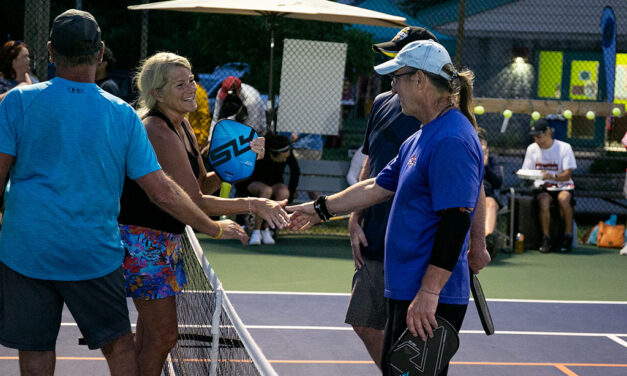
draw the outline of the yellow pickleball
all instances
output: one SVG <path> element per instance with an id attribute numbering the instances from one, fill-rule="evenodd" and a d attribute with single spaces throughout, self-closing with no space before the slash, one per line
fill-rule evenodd
<path id="1" fill-rule="evenodd" d="M 620 108 L 616 107 L 615 106 L 612 110 L 612 115 L 616 117 L 620 116 L 621 115 L 621 111 Z"/>
<path id="2" fill-rule="evenodd" d="M 531 116 L 533 120 L 537 120 L 540 119 L 541 115 L 538 111 L 533 111 L 531 115 Z"/>
<path id="3" fill-rule="evenodd" d="M 570 110 L 565 110 L 563 113 L 564 118 L 569 119 L 573 118 L 572 117 L 572 111 Z"/>
<path id="4" fill-rule="evenodd" d="M 595 114 L 592 110 L 586 112 L 586 118 L 590 120 L 594 120 L 595 118 Z"/>
<path id="5" fill-rule="evenodd" d="M 511 110 L 507 109 L 503 111 L 503 116 L 506 118 L 511 118 L 513 114 L 513 112 Z"/>
<path id="6" fill-rule="evenodd" d="M 478 115 L 480 115 L 484 114 L 485 110 L 485 108 L 483 106 L 479 105 L 474 107 L 474 113 Z"/>

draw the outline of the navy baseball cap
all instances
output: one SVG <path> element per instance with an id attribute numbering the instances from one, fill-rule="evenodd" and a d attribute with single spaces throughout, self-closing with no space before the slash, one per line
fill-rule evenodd
<path id="1" fill-rule="evenodd" d="M 426 29 L 421 27 L 410 26 L 402 29 L 397 33 L 391 41 L 371 45 L 374 52 L 378 52 L 390 57 L 395 57 L 400 50 L 410 42 L 421 40 L 432 40 L 436 42 L 439 42 L 436 36 Z"/>
<path id="2" fill-rule="evenodd" d="M 55 19 L 50 34 L 50 41 L 53 48 L 63 55 L 68 57 L 83 56 L 96 53 L 101 48 L 101 31 L 98 24 L 95 19 L 90 13 L 83 11 L 74 9 L 70 9 L 59 15 Z"/>
<path id="3" fill-rule="evenodd" d="M 537 120 L 536 120 L 531 127 L 531 129 L 529 133 L 530 136 L 536 136 L 540 134 L 545 133 L 550 126 L 549 125 L 548 121 L 542 118 Z"/>

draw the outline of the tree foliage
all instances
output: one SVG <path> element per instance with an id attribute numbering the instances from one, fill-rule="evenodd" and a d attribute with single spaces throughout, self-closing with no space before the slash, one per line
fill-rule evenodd
<path id="1" fill-rule="evenodd" d="M 251 71 L 245 80 L 263 92 L 267 90 L 270 54 L 270 32 L 267 18 L 262 16 L 225 15 L 166 11 L 149 11 L 148 55 L 161 51 L 171 51 L 190 58 L 196 73 L 211 73 L 216 66 L 229 62 L 244 62 L 250 65 Z M 278 18 L 275 25 L 274 86 L 278 88 L 283 50 L 283 39 L 290 38 L 348 43 L 346 75 L 351 82 L 355 82 L 358 76 L 371 73 L 374 60 L 371 48 L 372 40 L 370 35 L 341 24 Z M 82 9 L 93 14 L 101 27 L 103 40 L 113 51 L 117 61 L 117 69 L 134 70 L 139 66 L 142 12 L 128 10 L 127 5 L 141 4 L 140 0 L 82 0 Z M 3 0 L 3 9 L 11 10 L 11 22 L 2 22 L 2 33 L 19 39 L 23 34 L 24 12 L 38 12 L 38 9 L 24 9 L 23 0 Z M 76 6 L 76 0 L 50 0 L 50 27 L 56 15 Z"/>
<path id="2" fill-rule="evenodd" d="M 211 72 L 214 67 L 229 62 L 243 62 L 250 64 L 251 72 L 245 79 L 252 85 L 261 88 L 266 88 L 268 79 L 270 58 L 270 26 L 267 18 L 259 16 L 222 15 L 167 12 L 152 12 L 150 22 L 150 30 L 149 51 L 154 52 L 160 50 L 166 50 L 176 52 L 189 58 L 197 72 Z M 280 79 L 281 59 L 283 52 L 283 40 L 287 38 L 339 42 L 344 42 L 348 44 L 346 75 L 349 80 L 355 81 L 359 75 L 367 74 L 372 71 L 373 57 L 370 47 L 372 43 L 371 36 L 362 32 L 347 28 L 342 24 L 327 23 L 292 19 L 278 18 L 275 24 L 275 41 L 273 75 L 276 88 Z M 169 25 L 166 27 L 155 27 L 155 25 Z"/>

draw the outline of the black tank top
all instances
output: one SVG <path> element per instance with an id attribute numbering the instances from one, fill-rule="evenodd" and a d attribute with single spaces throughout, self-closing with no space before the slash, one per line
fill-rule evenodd
<path id="1" fill-rule="evenodd" d="M 150 200 L 146 194 L 136 182 L 126 176 L 121 201 L 121 208 L 117 223 L 124 224 L 141 226 L 161 231 L 178 234 L 182 234 L 186 225 L 177 220 L 154 204 Z M 200 169 L 198 162 L 198 150 L 195 149 L 193 139 L 184 124 L 182 127 L 194 151 L 193 153 L 187 152 L 188 159 L 195 176 L 198 177 Z M 166 116 L 157 110 L 151 110 L 144 118 L 155 116 L 161 118 L 172 131 L 176 133 L 174 126 Z"/>

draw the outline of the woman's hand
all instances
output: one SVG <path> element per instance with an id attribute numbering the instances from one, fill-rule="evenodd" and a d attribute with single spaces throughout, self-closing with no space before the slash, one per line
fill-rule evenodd
<path id="1" fill-rule="evenodd" d="M 257 154 L 257 160 L 263 159 L 265 155 L 265 138 L 263 137 L 258 137 L 250 142 L 250 146 L 252 151 Z"/>
<path id="2" fill-rule="evenodd" d="M 222 234 L 219 239 L 238 239 L 244 245 L 248 245 L 248 236 L 244 230 L 240 225 L 235 222 L 231 220 L 221 220 L 216 222 L 220 226 L 222 230 Z"/>
<path id="3" fill-rule="evenodd" d="M 289 221 L 289 215 L 283 208 L 287 205 L 287 200 L 279 201 L 279 202 L 263 198 L 249 198 L 251 201 L 251 210 L 265 220 L 272 229 L 278 228 L 281 229 L 288 226 Z"/>

